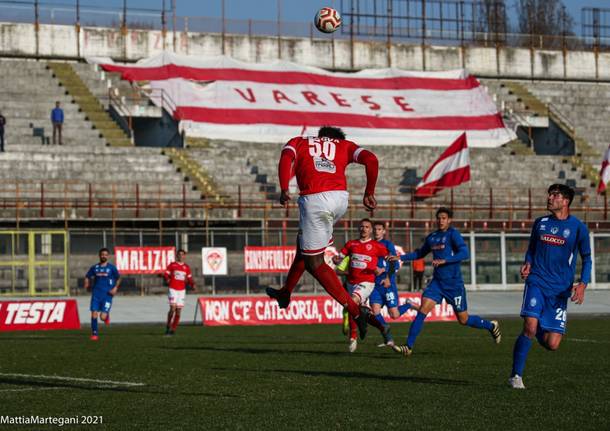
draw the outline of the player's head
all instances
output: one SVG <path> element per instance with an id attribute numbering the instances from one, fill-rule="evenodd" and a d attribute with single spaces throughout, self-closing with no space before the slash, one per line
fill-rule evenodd
<path id="1" fill-rule="evenodd" d="M 380 221 L 376 221 L 373 226 L 374 233 L 374 237 L 377 241 L 378 240 L 384 239 L 386 231 L 385 224 L 385 223 Z"/>
<path id="2" fill-rule="evenodd" d="M 186 251 L 183 249 L 178 249 L 177 253 L 176 254 L 176 261 L 178 262 L 182 262 L 186 254 Z"/>
<path id="3" fill-rule="evenodd" d="M 564 209 L 568 209 L 572 202 L 574 197 L 575 193 L 574 189 L 564 184 L 552 184 L 548 189 L 547 205 L 547 209 L 552 212 L 559 211 Z"/>
<path id="4" fill-rule="evenodd" d="M 443 231 L 448 229 L 451 223 L 453 216 L 453 211 L 446 207 L 439 207 L 436 212 L 436 220 L 438 229 L 443 230 Z"/>
<path id="5" fill-rule="evenodd" d="M 110 254 L 108 249 L 106 248 L 101 248 L 98 253 L 99 254 L 99 258 L 101 263 L 104 263 L 108 261 L 109 254 Z"/>
<path id="6" fill-rule="evenodd" d="M 319 129 L 318 133 L 318 137 L 326 137 L 334 139 L 340 139 L 344 140 L 346 137 L 345 133 L 339 128 L 330 126 L 323 126 Z"/>
<path id="7" fill-rule="evenodd" d="M 360 235 L 360 239 L 366 240 L 371 238 L 373 229 L 373 224 L 371 220 L 367 218 L 365 218 L 360 221 L 359 229 Z"/>
<path id="8" fill-rule="evenodd" d="M 58 109 L 60 106 L 60 101 L 56 101 L 55 104 Z"/>

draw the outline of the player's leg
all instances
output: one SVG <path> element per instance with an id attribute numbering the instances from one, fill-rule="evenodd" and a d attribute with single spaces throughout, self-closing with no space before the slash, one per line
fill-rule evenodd
<path id="1" fill-rule="evenodd" d="M 97 340 L 98 338 L 98 311 L 95 311 L 91 310 L 91 337 L 89 337 L 93 340 Z"/>
<path id="2" fill-rule="evenodd" d="M 424 321 L 427 315 L 436 305 L 441 300 L 440 289 L 439 285 L 433 280 L 424 292 L 424 296 L 422 296 L 422 303 L 414 320 L 411 324 L 405 346 L 394 345 L 393 350 L 405 356 L 411 355 L 414 344 L 423 327 Z"/>
<path id="3" fill-rule="evenodd" d="M 305 270 L 305 260 L 302 254 L 301 254 L 299 245 L 300 243 L 300 232 L 297 236 L 296 254 L 288 273 L 284 284 L 281 289 L 277 290 L 270 287 L 266 288 L 266 292 L 269 297 L 276 299 L 280 308 L 287 308 L 290 302 L 290 296 Z"/>
<path id="4" fill-rule="evenodd" d="M 549 297 L 545 296 L 544 306 L 536 330 L 536 337 L 539 343 L 546 349 L 550 351 L 554 351 L 558 349 L 566 329 L 567 321 L 567 303 L 570 296 L 570 290 L 555 296 Z"/>
<path id="5" fill-rule="evenodd" d="M 168 300 L 169 308 L 167 316 L 166 327 L 165 335 L 167 336 L 171 335 L 171 327 L 172 323 L 176 310 L 177 298 L 176 293 L 177 291 L 169 287 L 168 292 Z"/>
<path id="6" fill-rule="evenodd" d="M 545 299 L 539 288 L 526 282 L 523 298 L 522 308 L 520 313 L 524 320 L 523 328 L 521 333 L 517 338 L 513 350 L 513 362 L 511 374 L 509 381 L 510 386 L 517 389 L 525 389 L 522 379 L 524 370 L 528 354 L 532 344 L 532 340 L 536 335 L 541 315 L 544 308 Z"/>
<path id="7" fill-rule="evenodd" d="M 393 285 L 386 289 L 385 296 L 385 303 L 389 314 L 393 319 L 397 319 L 405 313 L 410 309 L 418 309 L 408 302 L 399 305 L 399 297 L 397 287 L 394 283 Z"/>
<path id="8" fill-rule="evenodd" d="M 499 344 L 501 340 L 501 334 L 499 322 L 495 320 L 490 320 L 484 319 L 477 315 L 470 315 L 467 310 L 467 297 L 464 285 L 463 284 L 456 289 L 448 289 L 444 291 L 444 298 L 453 308 L 453 309 L 456 314 L 458 322 L 462 325 L 477 329 L 484 329 L 489 331 L 495 343 Z"/>

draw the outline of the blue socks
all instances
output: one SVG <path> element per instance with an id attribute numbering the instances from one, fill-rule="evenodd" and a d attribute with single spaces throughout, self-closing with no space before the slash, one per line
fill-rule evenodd
<path id="1" fill-rule="evenodd" d="M 412 307 L 410 303 L 406 303 L 399 306 L 398 307 L 399 314 L 402 316 L 405 312 L 412 308 Z"/>
<path id="2" fill-rule="evenodd" d="M 406 344 L 410 348 L 412 348 L 414 344 L 417 337 L 423 328 L 424 320 L 426 318 L 426 314 L 418 312 L 416 318 L 411 324 Z"/>
<path id="3" fill-rule="evenodd" d="M 466 325 L 473 328 L 490 330 L 492 329 L 492 325 L 490 321 L 488 320 L 482 319 L 481 317 L 474 315 L 469 315 Z"/>
<path id="4" fill-rule="evenodd" d="M 532 344 L 532 340 L 521 333 L 517 339 L 514 346 L 513 355 L 513 365 L 511 377 L 512 376 L 518 375 L 523 377 L 523 373 L 527 357 Z"/>
<path id="5" fill-rule="evenodd" d="M 388 326 L 382 314 L 381 313 L 376 315 L 375 316 L 375 317 L 380 324 L 385 327 L 386 326 Z"/>
<path id="6" fill-rule="evenodd" d="M 92 318 L 91 321 L 91 325 L 92 335 L 98 335 L 98 319 L 96 318 Z"/>

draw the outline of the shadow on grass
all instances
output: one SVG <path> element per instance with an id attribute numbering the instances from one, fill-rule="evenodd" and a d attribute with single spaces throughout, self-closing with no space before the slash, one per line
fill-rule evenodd
<path id="1" fill-rule="evenodd" d="M 420 383 L 438 385 L 461 386 L 474 386 L 475 384 L 469 381 L 463 380 L 432 377 L 406 376 L 377 374 L 358 371 L 330 371 L 298 370 L 276 369 L 248 369 L 244 368 L 236 369 L 215 367 L 209 369 L 216 371 L 227 371 L 236 372 L 234 371 L 261 373 L 263 370 L 265 373 L 270 372 L 286 374 L 296 374 L 308 377 L 323 377 L 346 378 L 361 380 L 387 381 L 396 382 Z"/>
<path id="2" fill-rule="evenodd" d="M 190 351 L 226 352 L 248 354 L 278 354 L 283 355 L 300 354 L 326 356 L 330 357 L 341 358 L 354 357 L 354 354 L 347 352 L 347 347 L 343 350 L 339 351 L 317 350 L 293 349 L 270 348 L 260 347 L 228 347 L 208 346 L 205 345 L 201 346 L 163 346 L 158 348 L 165 350 Z M 386 360 L 384 359 L 396 360 L 400 356 L 386 349 L 386 353 L 380 352 L 367 352 L 363 353 L 368 358 Z M 437 352 L 418 352 L 417 356 L 441 355 Z"/>
<path id="3" fill-rule="evenodd" d="M 3 384 L 14 386 L 22 386 L 38 388 L 57 388 L 72 389 L 90 391 L 104 391 L 124 393 L 129 393 L 169 395 L 192 396 L 231 398 L 240 398 L 239 396 L 214 392 L 215 393 L 201 392 L 190 392 L 178 391 L 173 387 L 153 387 L 149 386 L 131 387 L 122 387 L 118 385 L 110 384 L 95 384 L 79 382 L 51 381 L 45 381 L 41 379 L 26 377 L 0 377 L 0 385 Z"/>

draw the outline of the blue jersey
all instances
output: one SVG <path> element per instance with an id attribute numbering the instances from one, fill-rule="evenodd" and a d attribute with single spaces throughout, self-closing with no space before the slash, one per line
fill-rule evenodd
<path id="1" fill-rule="evenodd" d="M 100 294 L 107 294 L 111 289 L 115 287 L 117 281 L 120 275 L 116 267 L 110 263 L 106 263 L 106 266 L 99 263 L 90 268 L 86 275 L 86 278 L 93 279 L 92 293 L 93 295 Z"/>
<path id="2" fill-rule="evenodd" d="M 389 270 L 389 266 L 387 261 L 383 258 L 378 258 L 378 267 L 385 269 L 385 272 L 375 277 L 375 286 L 382 286 L 382 282 L 387 276 Z M 388 250 L 390 256 L 397 256 L 395 245 L 391 241 L 384 239 L 377 241 L 384 245 Z M 391 286 L 396 286 L 396 276 L 394 271 L 390 277 Z"/>
<path id="3" fill-rule="evenodd" d="M 440 281 L 447 281 L 452 283 L 463 282 L 460 266 L 460 261 L 469 259 L 469 251 L 461 235 L 456 229 L 450 227 L 445 231 L 437 230 L 427 236 L 422 247 L 410 253 L 401 256 L 401 261 L 411 261 L 425 257 L 428 253 L 432 252 L 434 259 L 444 259 L 446 263 L 433 269 L 433 278 Z"/>
<path id="4" fill-rule="evenodd" d="M 586 284 L 590 283 L 592 263 L 588 229 L 581 221 L 574 216 L 570 216 L 564 220 L 560 220 L 551 215 L 537 218 L 533 225 L 529 244 L 524 261 L 531 264 L 530 274 L 527 278 L 528 283 L 536 284 L 545 294 L 556 295 L 571 287 L 574 280 L 577 259 L 576 252 L 580 253 L 582 261 L 581 281 Z"/>

